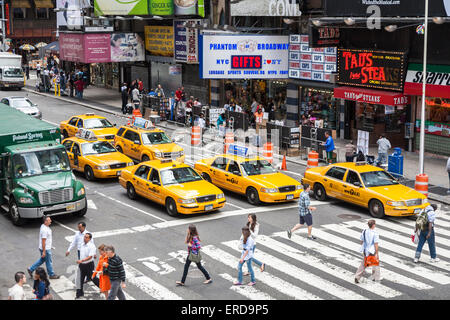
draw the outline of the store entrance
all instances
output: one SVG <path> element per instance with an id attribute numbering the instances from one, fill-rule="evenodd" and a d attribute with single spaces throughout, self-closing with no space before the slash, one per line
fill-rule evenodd
<path id="1" fill-rule="evenodd" d="M 354 101 L 350 101 L 346 100 L 345 103 L 344 129 L 344 139 L 349 140 L 353 139 L 352 138 L 352 128 L 356 128 L 355 121 L 355 114 L 356 102 Z"/>

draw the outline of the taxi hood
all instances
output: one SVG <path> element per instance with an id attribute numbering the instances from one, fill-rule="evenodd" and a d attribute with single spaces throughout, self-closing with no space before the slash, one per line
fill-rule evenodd
<path id="1" fill-rule="evenodd" d="M 384 186 L 374 187 L 370 187 L 369 189 L 381 195 L 382 196 L 394 201 L 401 201 L 415 199 L 425 199 L 426 197 L 421 193 L 411 188 L 401 184 Z"/>
<path id="2" fill-rule="evenodd" d="M 212 194 L 219 194 L 223 192 L 220 189 L 208 182 L 204 180 L 198 180 L 200 181 L 195 181 L 182 184 L 177 184 L 165 186 L 166 189 L 174 193 L 181 198 L 186 199 L 195 198 L 200 196 L 204 196 Z"/>
<path id="3" fill-rule="evenodd" d="M 115 127 L 112 127 L 108 128 L 103 128 L 89 129 L 87 130 L 93 131 L 96 136 L 99 137 L 103 136 L 104 135 L 116 135 L 116 134 L 118 131 L 119 130 Z"/>
<path id="4" fill-rule="evenodd" d="M 300 182 L 282 173 L 278 172 L 278 173 L 259 175 L 247 176 L 247 179 L 262 186 L 262 187 L 271 188 L 276 188 L 284 186 L 293 185 L 298 185 L 301 183 Z"/>
<path id="5" fill-rule="evenodd" d="M 162 152 L 166 153 L 171 152 L 176 152 L 183 151 L 183 148 L 178 145 L 174 143 L 168 143 L 164 144 L 160 144 L 146 145 L 144 146 L 153 152 Z"/>
<path id="6" fill-rule="evenodd" d="M 113 152 L 111 153 L 106 153 L 102 154 L 90 155 L 84 157 L 85 159 L 97 164 L 104 164 L 106 165 L 113 164 L 121 162 L 125 162 L 126 163 L 131 162 L 133 161 L 123 154 L 119 152 Z"/>

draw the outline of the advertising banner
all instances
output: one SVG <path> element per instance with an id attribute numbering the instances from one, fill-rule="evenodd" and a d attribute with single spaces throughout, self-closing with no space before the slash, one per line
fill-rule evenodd
<path id="1" fill-rule="evenodd" d="M 176 61 L 187 63 L 198 63 L 198 38 L 199 30 L 194 28 L 189 28 L 183 27 L 183 22 L 192 23 L 198 23 L 202 20 L 174 20 L 174 56 Z"/>
<path id="2" fill-rule="evenodd" d="M 326 26 L 317 28 L 309 25 L 309 46 L 313 48 L 322 47 L 338 47 L 340 39 L 340 31 L 339 27 Z"/>
<path id="3" fill-rule="evenodd" d="M 148 5 L 149 0 L 95 0 L 94 2 L 95 16 L 106 15 L 149 15 Z"/>
<path id="4" fill-rule="evenodd" d="M 324 0 L 325 16 L 359 16 L 363 17 L 372 15 L 372 11 L 368 12 L 368 7 L 375 5 L 380 8 L 382 17 L 409 17 L 424 16 L 425 0 L 354 0 Z M 446 16 L 450 16 L 450 0 L 434 0 L 429 2 L 429 17 L 437 16 L 441 17 Z"/>
<path id="5" fill-rule="evenodd" d="M 440 65 L 427 65 L 426 92 L 427 96 L 432 97 L 450 98 L 450 66 Z M 423 64 L 413 64 L 409 63 L 408 69 L 405 81 L 404 90 L 405 94 L 421 96 L 422 94 L 423 70 Z"/>
<path id="6" fill-rule="evenodd" d="M 429 121 L 425 121 L 425 133 L 428 134 L 437 135 L 439 136 L 450 137 L 450 125 L 447 123 L 441 123 Z M 417 119 L 416 122 L 416 132 L 420 132 L 420 130 L 421 120 Z"/>
<path id="7" fill-rule="evenodd" d="M 174 54 L 174 34 L 172 26 L 145 26 L 145 49 L 149 51 L 151 55 L 160 56 L 172 57 Z"/>
<path id="8" fill-rule="evenodd" d="M 329 82 L 332 73 L 337 71 L 337 47 L 313 48 L 309 48 L 309 36 L 304 34 L 301 35 L 290 35 L 289 52 L 289 78 L 318 81 L 325 82 Z"/>
<path id="9" fill-rule="evenodd" d="M 72 34 L 60 33 L 59 41 L 60 49 L 60 56 L 61 60 L 76 62 L 84 62 L 85 57 L 84 56 L 84 39 L 83 34 Z"/>
<path id="10" fill-rule="evenodd" d="M 204 34 L 199 36 L 200 42 L 200 77 L 206 79 L 284 79 L 288 78 L 289 42 L 289 36 L 279 36 L 252 34 L 232 35 L 214 34 L 216 35 Z"/>
<path id="11" fill-rule="evenodd" d="M 300 5 L 301 0 L 261 0 L 257 1 L 253 0 L 239 0 L 235 1 L 231 1 L 230 8 L 232 16 L 277 16 L 290 17 L 301 16 Z"/>
<path id="12" fill-rule="evenodd" d="M 377 89 L 385 89 L 399 91 L 403 91 L 403 85 L 406 69 L 406 54 L 403 52 L 394 52 L 371 50 L 343 49 L 338 49 L 338 83 L 354 86 L 359 86 Z"/>
<path id="13" fill-rule="evenodd" d="M 112 33 L 111 36 L 111 62 L 126 62 L 145 61 L 145 57 L 144 44 L 142 38 L 138 34 L 134 33 Z"/>
<path id="14" fill-rule="evenodd" d="M 83 37 L 84 55 L 85 63 L 105 63 L 111 61 L 111 44 L 110 46 L 111 34 L 84 34 Z"/>
<path id="15" fill-rule="evenodd" d="M 83 19 L 81 13 L 81 9 L 86 8 L 91 6 L 88 0 L 56 0 L 56 9 L 63 9 L 63 11 L 57 11 L 57 27 L 64 26 L 69 28 L 83 25 Z"/>

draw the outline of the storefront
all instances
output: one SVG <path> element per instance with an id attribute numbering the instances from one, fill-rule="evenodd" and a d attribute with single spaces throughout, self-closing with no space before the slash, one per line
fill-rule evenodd
<path id="1" fill-rule="evenodd" d="M 90 77 L 91 84 L 96 86 L 108 88 L 115 88 L 115 89 L 119 88 L 119 63 L 91 63 L 90 66 L 90 71 L 91 79 Z"/>
<path id="2" fill-rule="evenodd" d="M 427 71 L 425 109 L 425 151 L 437 154 L 446 155 L 450 155 L 450 66 L 438 65 L 427 65 Z M 418 151 L 420 147 L 420 135 L 422 96 L 423 66 L 420 64 L 409 64 L 408 71 L 405 83 L 404 93 L 412 96 L 412 102 L 415 119 L 414 123 L 415 127 L 415 147 Z"/>

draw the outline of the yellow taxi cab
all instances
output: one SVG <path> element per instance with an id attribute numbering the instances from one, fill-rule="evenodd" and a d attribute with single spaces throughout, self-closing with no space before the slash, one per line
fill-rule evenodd
<path id="1" fill-rule="evenodd" d="M 226 200 L 224 194 L 220 189 L 205 180 L 193 169 L 189 166 L 180 162 L 169 160 L 151 160 L 134 166 L 121 171 L 119 182 L 121 186 L 127 189 L 127 193 L 130 199 L 136 199 L 137 195 L 141 196 L 165 206 L 167 213 L 171 216 L 176 216 L 179 214 L 190 214 L 214 211 L 224 207 Z"/>
<path id="2" fill-rule="evenodd" d="M 306 170 L 302 183 L 308 183 L 314 192 L 316 199 L 323 201 L 328 197 L 334 198 L 346 201 L 369 209 L 370 214 L 376 218 L 382 218 L 386 215 L 391 216 L 408 216 L 417 214 L 428 205 L 428 200 L 423 194 L 409 187 L 402 185 L 391 175 L 381 168 L 366 164 L 365 162 L 347 163 L 339 163 L 326 166 L 310 168 Z"/>
<path id="3" fill-rule="evenodd" d="M 62 134 L 64 138 L 73 137 L 77 132 L 80 128 L 87 129 L 93 131 L 96 136 L 99 140 L 107 140 L 113 143 L 114 137 L 118 130 L 115 126 L 115 124 L 111 124 L 106 118 L 92 113 L 87 113 L 85 114 L 72 116 L 69 120 L 64 121 L 60 122 L 60 129 Z"/>
<path id="4" fill-rule="evenodd" d="M 298 199 L 302 190 L 300 182 L 276 170 L 272 166 L 265 158 L 256 156 L 252 157 L 248 157 L 248 148 L 235 145 L 229 145 L 228 153 L 201 160 L 195 163 L 194 168 L 202 175 L 204 179 L 211 182 L 221 188 L 240 194 L 246 195 L 247 199 L 250 204 L 256 205 L 262 202 L 272 203 L 292 201 Z"/>
<path id="5" fill-rule="evenodd" d="M 75 137 L 70 137 L 63 140 L 62 143 L 66 149 L 69 157 L 70 164 L 72 169 L 77 171 L 84 172 L 86 179 L 90 181 L 95 180 L 95 178 L 113 178 L 120 175 L 120 171 L 127 167 L 135 165 L 134 164 L 133 160 L 116 150 L 108 141 L 98 140 L 91 131 L 82 129 L 77 133 Z"/>
<path id="6" fill-rule="evenodd" d="M 118 131 L 114 139 L 115 146 L 118 151 L 138 161 L 160 160 L 169 159 L 175 160 L 180 162 L 184 162 L 185 157 L 183 148 L 173 142 L 171 138 L 167 136 L 163 130 L 156 128 L 147 120 L 140 118 L 136 118 L 134 123 L 130 125 L 121 126 Z"/>

